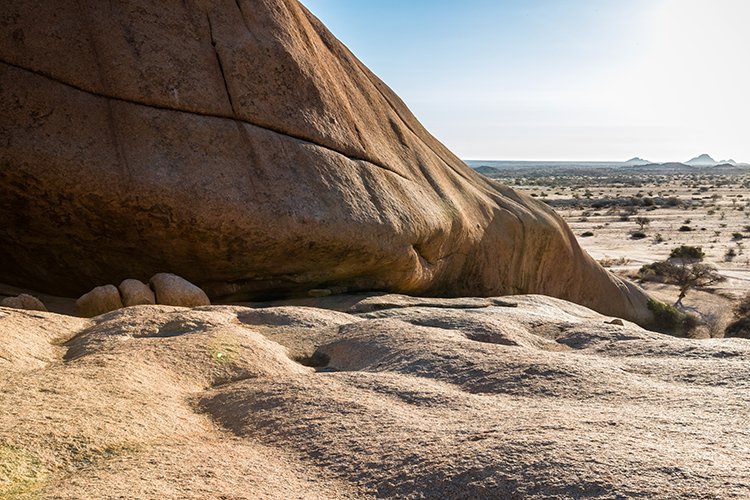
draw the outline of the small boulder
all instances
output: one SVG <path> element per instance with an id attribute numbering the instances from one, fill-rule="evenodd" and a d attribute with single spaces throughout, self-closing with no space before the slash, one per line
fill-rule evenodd
<path id="1" fill-rule="evenodd" d="M 122 281 L 118 288 L 121 296 L 123 305 L 126 307 L 141 305 L 152 305 L 156 303 L 154 292 L 150 288 L 149 286 L 138 280 L 134 279 L 127 279 Z"/>
<path id="2" fill-rule="evenodd" d="M 605 323 L 607 324 L 620 326 L 624 326 L 624 323 L 622 319 L 616 318 L 610 321 L 606 322 Z"/>
<path id="3" fill-rule="evenodd" d="M 47 309 L 41 301 L 32 295 L 25 294 L 21 294 L 15 297 L 8 297 L 0 301 L 0 306 L 21 309 L 43 311 L 47 311 Z"/>
<path id="4" fill-rule="evenodd" d="M 79 316 L 86 317 L 94 317 L 115 310 L 122 308 L 123 305 L 118 288 L 111 284 L 97 287 L 80 297 L 76 302 L 76 310 Z"/>
<path id="5" fill-rule="evenodd" d="M 210 300 L 202 289 L 182 278 L 176 275 L 168 273 L 160 273 L 155 275 L 150 279 L 150 283 L 155 293 L 157 304 L 190 307 L 210 305 Z"/>

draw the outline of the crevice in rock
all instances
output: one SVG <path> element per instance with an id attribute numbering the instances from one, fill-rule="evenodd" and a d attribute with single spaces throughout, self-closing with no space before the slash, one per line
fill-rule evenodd
<path id="1" fill-rule="evenodd" d="M 206 16 L 208 24 L 211 43 L 217 62 L 219 71 L 222 78 L 227 98 L 233 115 L 236 119 L 237 114 L 232 97 L 227 80 L 221 57 L 217 49 L 216 42 L 213 32 L 213 28 L 210 16 L 207 12 Z"/>
<path id="2" fill-rule="evenodd" d="M 427 258 L 427 256 L 422 252 L 421 245 L 417 244 L 412 244 L 412 248 L 415 253 L 418 257 L 421 262 L 427 267 L 433 267 L 436 263 Z"/>
<path id="3" fill-rule="evenodd" d="M 299 141 L 313 145 L 337 154 L 350 160 L 365 163 L 389 172 L 405 180 L 412 181 L 412 179 L 380 162 L 371 159 L 348 154 L 330 146 L 319 143 L 309 138 L 286 132 L 278 128 L 256 123 L 233 116 L 178 108 L 161 104 L 143 102 L 117 96 L 100 93 L 60 79 L 41 71 L 28 68 L 15 63 L 0 59 L 0 63 L 44 78 L 96 97 L 165 111 L 170 111 L 211 118 L 226 119 L 245 124 Z"/>
<path id="4" fill-rule="evenodd" d="M 253 374 L 234 374 L 236 375 L 223 377 L 216 380 L 212 382 L 209 386 L 205 388 L 205 391 L 209 391 L 214 390 L 221 389 L 231 385 L 243 382 L 250 380 L 258 379 L 259 377 Z"/>
<path id="5" fill-rule="evenodd" d="M 318 350 L 316 350 L 312 355 L 308 356 L 301 355 L 293 358 L 293 362 L 294 361 L 304 366 L 319 369 L 327 367 L 330 362 L 330 357 L 326 354 Z"/>
<path id="6" fill-rule="evenodd" d="M 111 101 L 107 101 L 107 106 L 108 124 L 112 142 L 117 154 L 118 164 L 124 168 L 124 170 L 132 184 L 133 176 L 127 158 L 125 150 L 119 136 L 114 116 L 114 112 Z M 88 19 L 86 10 L 82 8 L 80 0 L 76 0 L 76 6 L 80 17 L 83 21 L 83 27 L 93 54 L 96 65 L 96 69 L 99 82 L 102 87 L 108 91 L 109 87 L 108 82 L 105 80 L 101 62 L 101 57 L 92 31 Z"/>

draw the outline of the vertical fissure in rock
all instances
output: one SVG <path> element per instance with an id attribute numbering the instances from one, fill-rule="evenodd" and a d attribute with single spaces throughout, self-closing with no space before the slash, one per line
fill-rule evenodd
<path id="1" fill-rule="evenodd" d="M 210 14 L 207 13 L 206 17 L 208 22 L 209 32 L 211 43 L 217 62 L 224 86 L 228 101 L 234 117 L 237 117 L 237 115 L 231 94 L 226 77 L 223 63 L 219 52 L 217 48 L 217 44 L 214 35 Z"/>

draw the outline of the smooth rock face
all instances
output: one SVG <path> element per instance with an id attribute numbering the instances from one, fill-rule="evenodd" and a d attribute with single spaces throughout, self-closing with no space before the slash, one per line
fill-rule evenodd
<path id="1" fill-rule="evenodd" d="M 156 301 L 158 304 L 175 306 L 194 307 L 210 305 L 210 301 L 203 290 L 186 280 L 173 274 L 167 273 L 160 273 L 153 276 L 150 281 L 155 293 Z"/>
<path id="2" fill-rule="evenodd" d="M 113 285 L 105 285 L 97 287 L 80 297 L 76 302 L 76 310 L 79 316 L 86 317 L 94 317 L 123 307 L 120 294 L 117 287 Z"/>
<path id="3" fill-rule="evenodd" d="M 0 306 L 13 308 L 30 310 L 47 311 L 45 306 L 40 300 L 33 296 L 28 294 L 21 294 L 15 297 L 7 297 L 0 302 Z"/>
<path id="4" fill-rule="evenodd" d="M 2 310 L 0 321 L 0 498 L 17 498 L 19 490 L 40 498 L 112 498 L 415 499 L 495 499 L 646 498 L 651 499 L 750 498 L 750 407 L 747 388 L 750 377 L 750 342 L 742 339 L 685 340 L 646 331 L 630 323 L 607 325 L 608 318 L 585 308 L 548 297 L 524 296 L 471 300 L 421 299 L 408 306 L 408 297 L 377 297 L 378 310 L 355 303 L 345 312 L 293 306 L 252 308 L 222 305 L 191 309 L 158 306 L 126 308 L 89 320 L 53 314 Z"/>
<path id="5" fill-rule="evenodd" d="M 310 289 L 384 290 L 410 294 L 454 296 L 542 293 L 584 304 L 605 314 L 645 323 L 652 319 L 643 291 L 612 276 L 582 251 L 566 224 L 547 206 L 476 174 L 427 132 L 395 94 L 376 77 L 295 0 L 242 0 L 227 2 L 126 0 L 118 2 L 5 0 L 0 25 L 0 123 L 0 220 L 8 221 L 0 227 L 0 280 L 61 295 L 77 295 L 102 280 L 117 282 L 131 276 L 148 276 L 166 267 L 202 286 L 213 297 L 247 298 L 289 294 L 304 296 Z M 28 252 L 44 240 L 44 251 Z"/>
<path id="6" fill-rule="evenodd" d="M 134 279 L 127 279 L 122 281 L 118 288 L 122 299 L 123 305 L 127 307 L 142 305 L 156 304 L 154 293 L 149 286 L 138 280 Z"/>

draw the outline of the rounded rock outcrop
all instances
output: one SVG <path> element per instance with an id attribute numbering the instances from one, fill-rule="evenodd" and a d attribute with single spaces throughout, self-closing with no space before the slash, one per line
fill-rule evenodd
<path id="1" fill-rule="evenodd" d="M 7 297 L 0 301 L 0 306 L 19 309 L 43 311 L 47 311 L 46 306 L 37 298 L 28 294 L 22 294 L 12 297 Z"/>
<path id="2" fill-rule="evenodd" d="M 79 316 L 86 317 L 93 317 L 122 308 L 123 304 L 121 298 L 118 288 L 111 284 L 96 287 L 76 300 L 76 311 Z"/>
<path id="3" fill-rule="evenodd" d="M 0 281 L 59 295 L 77 295 L 101 282 L 117 282 L 126 276 L 149 276 L 166 267 L 203 287 L 214 298 L 238 299 L 305 294 L 312 289 L 380 290 L 416 295 L 463 296 L 541 293 L 580 303 L 600 312 L 645 324 L 652 318 L 644 291 L 607 273 L 581 249 L 567 225 L 550 207 L 476 174 L 428 132 L 402 101 L 296 0 L 202 2 L 127 0 L 118 2 L 6 0 L 0 31 L 0 126 L 0 220 Z"/>
<path id="4" fill-rule="evenodd" d="M 150 287 L 139 280 L 135 279 L 126 279 L 121 282 L 118 288 L 121 296 L 123 305 L 126 307 L 141 305 L 152 305 L 156 303 L 154 292 L 152 291 Z"/>
<path id="5" fill-rule="evenodd" d="M 210 300 L 202 289 L 182 278 L 176 275 L 168 273 L 160 273 L 155 275 L 150 279 L 150 283 L 153 287 L 157 304 L 166 305 L 188 307 L 196 307 L 210 305 Z"/>

